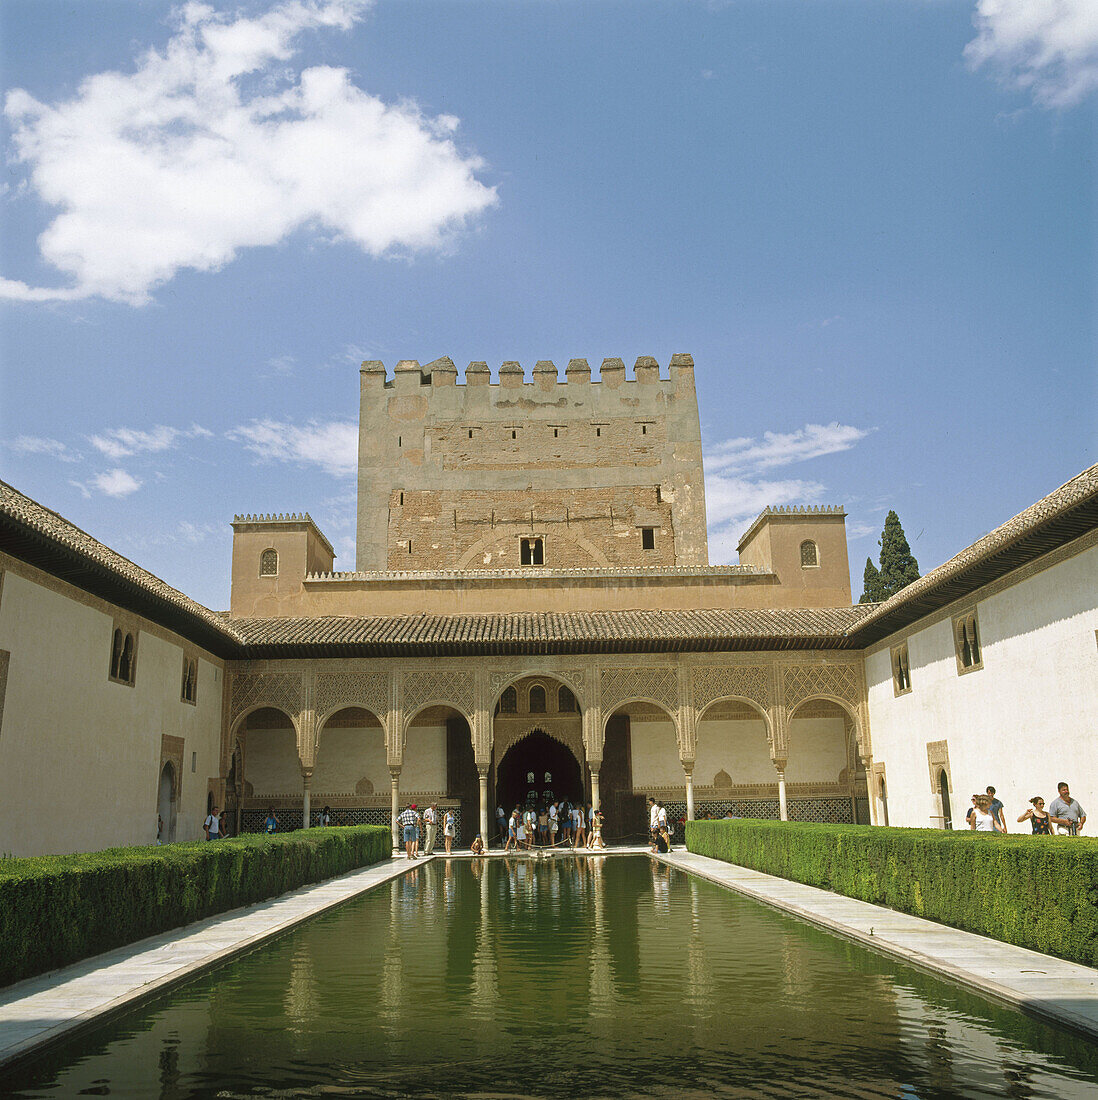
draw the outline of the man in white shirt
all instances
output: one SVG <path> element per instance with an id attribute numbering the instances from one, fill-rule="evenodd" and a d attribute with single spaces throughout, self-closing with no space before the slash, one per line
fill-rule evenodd
<path id="1" fill-rule="evenodd" d="M 207 817 L 204 822 L 204 828 L 207 842 L 219 839 L 220 835 L 220 822 L 218 812 L 218 807 L 214 806 L 211 813 Z"/>
<path id="2" fill-rule="evenodd" d="M 548 808 L 550 846 L 555 848 L 559 824 L 557 804 L 553 801 Z"/>
<path id="3" fill-rule="evenodd" d="M 659 810 L 654 798 L 650 796 L 647 800 L 650 818 L 649 820 L 650 838 L 650 851 L 656 852 L 657 842 L 658 818 Z"/>
<path id="4" fill-rule="evenodd" d="M 428 856 L 432 854 L 437 832 L 437 811 L 436 804 L 431 804 L 425 809 L 423 817 L 426 829 L 426 842 L 424 855 Z"/>

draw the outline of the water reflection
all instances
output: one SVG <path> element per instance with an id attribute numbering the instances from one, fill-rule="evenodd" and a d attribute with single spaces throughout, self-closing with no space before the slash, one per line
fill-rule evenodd
<path id="1" fill-rule="evenodd" d="M 1088 1044 L 871 954 L 713 886 L 637 857 L 439 861 L 412 869 L 393 883 L 192 985 L 175 997 L 66 1048 L 0 1084 L 0 1094 L 68 1097 L 86 1092 L 171 1098 L 262 1095 L 623 1097 L 782 1096 L 879 1097 L 1091 1097 L 1098 1082 L 1098 1057 Z"/>

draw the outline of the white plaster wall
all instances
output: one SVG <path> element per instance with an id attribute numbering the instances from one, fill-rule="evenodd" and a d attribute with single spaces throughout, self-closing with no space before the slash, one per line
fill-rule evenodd
<path id="1" fill-rule="evenodd" d="M 699 787 L 712 785 L 715 775 L 722 770 L 726 771 L 735 785 L 777 783 L 777 776 L 769 753 L 765 723 L 762 719 L 750 720 L 703 719 L 697 724 L 696 737 L 697 742 L 694 781 Z"/>
<path id="2" fill-rule="evenodd" d="M 215 659 L 200 654 L 197 707 L 180 700 L 183 647 L 142 629 L 138 642 L 136 686 L 117 685 L 108 679 L 114 616 L 9 570 L 5 572 L 0 600 L 0 647 L 11 653 L 0 740 L 0 852 L 24 855 L 92 850 L 113 846 L 155 842 L 162 734 L 184 738 L 184 755 L 175 839 L 200 838 L 209 778 L 218 774 L 223 674 Z"/>
<path id="3" fill-rule="evenodd" d="M 245 750 L 244 779 L 252 785 L 252 797 L 294 795 L 303 796 L 303 780 L 294 729 L 249 729 L 245 735 Z M 311 789 L 318 790 L 314 781 Z"/>
<path id="4" fill-rule="evenodd" d="M 390 779 L 387 763 L 383 729 L 378 725 L 362 728 L 330 728 L 322 731 L 317 759 L 311 786 L 313 797 L 329 793 L 353 795 L 360 780 L 366 777 L 373 785 L 374 793 L 384 795 L 390 791 Z"/>
<path id="5" fill-rule="evenodd" d="M 686 780 L 679 757 L 674 725 L 669 718 L 644 716 L 630 718 L 633 788 L 645 787 L 682 786 Z"/>
<path id="6" fill-rule="evenodd" d="M 789 724 L 789 754 L 786 772 L 787 783 L 836 783 L 840 774 L 847 766 L 846 737 L 844 718 L 840 717 L 834 718 L 793 718 Z"/>
<path id="7" fill-rule="evenodd" d="M 424 726 L 414 725 L 409 728 L 404 753 L 404 761 L 399 780 L 401 790 L 411 792 L 445 792 L 447 788 L 446 725 L 436 725 Z"/>
<path id="8" fill-rule="evenodd" d="M 1094 821 L 1098 812 L 1098 644 L 1098 548 L 1091 548 L 977 603 L 984 668 L 959 676 L 949 619 L 907 634 L 911 671 L 911 693 L 894 698 L 888 645 L 865 657 L 874 762 L 885 764 L 890 825 L 936 827 L 937 800 L 932 791 L 926 748 L 930 741 L 947 740 L 952 781 L 951 801 L 955 825 L 963 822 L 970 795 L 993 784 L 1005 806 L 1009 829 L 1019 830 L 1015 820 L 1036 793 L 1051 801 L 1056 795 L 1056 782 L 1065 778 Z"/>

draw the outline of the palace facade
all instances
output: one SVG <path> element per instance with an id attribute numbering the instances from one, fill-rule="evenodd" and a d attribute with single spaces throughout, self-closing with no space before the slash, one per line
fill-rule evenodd
<path id="1" fill-rule="evenodd" d="M 486 364 L 471 363 L 460 386 L 453 363 L 362 364 L 357 570 L 336 573 L 332 548 L 308 514 L 235 517 L 230 611 L 219 615 L 190 599 L 11 487 L 0 484 L 0 852 L 27 854 L 153 842 L 159 813 L 166 839 L 194 839 L 210 806 L 226 807 L 240 828 L 255 829 L 272 807 L 284 828 L 315 824 L 325 805 L 339 822 L 386 822 L 405 801 L 454 807 L 466 842 L 534 788 L 602 804 L 610 838 L 642 835 L 648 793 L 690 818 L 698 813 L 938 827 L 962 827 L 969 794 L 993 782 L 1010 811 L 1067 777 L 1084 804 L 1098 758 L 1098 467 L 1090 468 L 880 606 L 852 604 L 842 508 L 766 509 L 742 536 L 738 566 L 708 565 L 700 433 L 691 357 L 676 355 L 664 379 L 655 360 L 605 361 L 595 382 L 586 361 L 572 360 L 562 380 L 553 363 L 539 362 L 528 382 L 519 364 L 504 364 L 493 384 Z"/>

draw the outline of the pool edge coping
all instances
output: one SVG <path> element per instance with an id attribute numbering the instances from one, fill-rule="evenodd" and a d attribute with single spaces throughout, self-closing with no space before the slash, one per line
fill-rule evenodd
<path id="1" fill-rule="evenodd" d="M 761 903 L 863 947 L 959 985 L 988 998 L 1002 1002 L 1026 1014 L 1092 1041 L 1098 1041 L 1098 971 L 1083 965 L 843 895 L 680 849 L 652 856 L 660 862 Z M 873 924 L 868 934 L 857 926 L 821 912 L 817 906 L 822 899 L 839 899 L 869 916 L 877 913 L 882 922 L 901 919 L 909 924 L 907 934 L 932 933 L 936 939 L 991 948 L 1004 955 L 1017 954 L 1017 961 L 1040 962 L 1046 968 L 1059 970 L 1077 978 L 1086 978 L 1094 988 L 1092 1018 L 1063 1008 L 1054 1001 L 1034 997 L 1032 993 L 981 973 L 976 966 L 962 967 L 931 951 L 917 951 L 890 938 L 890 933 L 875 934 Z M 780 884 L 784 891 L 798 893 L 803 900 L 795 901 L 773 895 L 743 879 L 735 879 L 737 871 L 763 884 Z M 1054 988 L 1056 979 L 1049 976 L 1049 986 Z M 683 854 L 690 857 L 691 862 L 683 861 Z"/>

